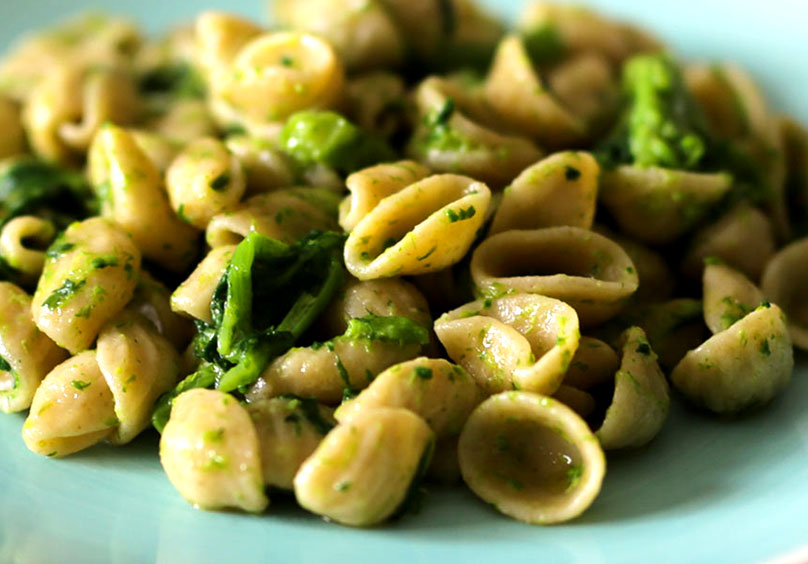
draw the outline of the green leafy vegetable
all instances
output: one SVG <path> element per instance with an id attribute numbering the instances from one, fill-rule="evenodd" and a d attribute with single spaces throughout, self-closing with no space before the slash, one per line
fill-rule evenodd
<path id="1" fill-rule="evenodd" d="M 191 389 L 198 388 L 209 388 L 215 385 L 217 377 L 221 374 L 221 370 L 216 366 L 211 364 L 207 364 L 181 381 L 173 390 L 162 396 L 156 402 L 152 416 L 152 425 L 161 433 L 170 416 L 173 400 L 182 393 Z"/>
<path id="2" fill-rule="evenodd" d="M 53 222 L 58 229 L 62 229 L 77 219 L 82 219 L 98 212 L 98 203 L 86 180 L 82 174 L 66 170 L 54 165 L 30 158 L 14 161 L 0 173 L 0 228 L 13 218 L 22 215 L 35 215 Z"/>
<path id="3" fill-rule="evenodd" d="M 344 276 L 342 256 L 344 236 L 333 232 L 314 233 L 291 246 L 252 232 L 236 248 L 226 271 L 214 292 L 211 305 L 212 323 L 197 321 L 198 334 L 194 341 L 194 350 L 197 356 L 207 363 L 200 371 L 189 376 L 173 391 L 161 398 L 154 413 L 153 424 L 159 431 L 169 418 L 172 398 L 191 387 L 213 387 L 229 393 L 253 384 L 271 360 L 287 351 L 307 329 L 332 299 L 342 284 Z"/>
<path id="4" fill-rule="evenodd" d="M 141 77 L 139 85 L 141 91 L 148 94 L 161 93 L 168 93 L 185 98 L 204 98 L 206 91 L 204 80 L 200 74 L 190 65 L 181 63 L 155 67 Z"/>
<path id="5" fill-rule="evenodd" d="M 316 164 L 322 164 L 343 173 L 349 173 L 379 162 L 394 160 L 395 154 L 385 141 L 362 130 L 338 113 L 327 111 L 303 111 L 290 116 L 280 134 L 280 147 L 295 159 L 300 166 L 306 167 Z"/>

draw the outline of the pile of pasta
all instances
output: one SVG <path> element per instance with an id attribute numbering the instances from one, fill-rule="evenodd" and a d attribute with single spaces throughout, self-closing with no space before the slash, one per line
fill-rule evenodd
<path id="1" fill-rule="evenodd" d="M 540 1 L 529 4 L 512 31 L 468 0 L 276 0 L 270 29 L 229 13 L 205 12 L 189 25 L 150 40 L 126 19 L 96 15 L 81 16 L 19 42 L 0 67 L 0 409 L 28 413 L 21 434 L 30 451 L 59 458 L 103 442 L 122 446 L 153 425 L 160 433 L 160 461 L 181 496 L 200 508 L 263 512 L 275 490 L 293 491 L 301 507 L 339 523 L 367 527 L 401 514 L 420 496 L 422 480 L 467 484 L 475 494 L 509 517 L 535 524 L 560 523 L 582 514 L 597 497 L 607 468 L 604 451 L 641 447 L 657 436 L 667 419 L 671 394 L 713 414 L 742 414 L 766 404 L 787 386 L 794 367 L 793 346 L 808 348 L 808 213 L 808 134 L 797 123 L 772 111 L 750 77 L 732 64 L 681 64 L 647 33 L 579 7 Z"/>

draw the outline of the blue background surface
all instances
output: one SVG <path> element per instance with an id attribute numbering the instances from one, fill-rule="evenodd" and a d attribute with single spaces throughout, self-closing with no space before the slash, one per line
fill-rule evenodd
<path id="1" fill-rule="evenodd" d="M 63 460 L 50 460 L 27 452 L 19 436 L 23 417 L 0 415 L 0 563 L 98 562 L 115 564 L 153 562 L 168 564 L 259 561 L 288 562 L 376 562 L 413 564 L 434 561 L 590 563 L 669 562 L 758 562 L 808 543 L 808 359 L 801 355 L 789 389 L 766 410 L 734 422 L 699 415 L 675 404 L 669 424 L 652 444 L 640 451 L 611 456 L 603 492 L 588 512 L 574 523 L 544 528 L 527 526 L 504 518 L 462 489 L 432 489 L 420 513 L 379 529 L 356 530 L 329 524 L 296 508 L 292 500 L 275 497 L 265 516 L 200 512 L 187 505 L 168 483 L 157 460 L 156 435 L 143 436 L 128 448 L 99 447 Z M 808 122 L 808 63 L 805 58 L 808 4 L 800 0 L 741 1 L 697 0 L 642 2 L 635 0 L 591 0 L 588 4 L 648 26 L 685 57 L 715 60 L 732 59 L 750 70 L 770 95 L 774 105 Z M 134 15 L 151 30 L 160 30 L 207 7 L 231 9 L 263 20 L 265 7 L 259 2 L 213 0 L 198 3 L 158 0 L 89 2 L 84 0 L 0 1 L 0 47 L 7 48 L 13 37 L 85 7 Z M 514 13 L 518 2 L 488 2 L 503 14 Z"/>

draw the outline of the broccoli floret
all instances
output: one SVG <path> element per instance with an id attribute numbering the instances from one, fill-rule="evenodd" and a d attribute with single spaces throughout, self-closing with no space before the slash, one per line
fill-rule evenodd
<path id="1" fill-rule="evenodd" d="M 280 135 L 280 147 L 294 159 L 302 167 L 321 164 L 343 173 L 349 173 L 379 162 L 394 160 L 395 154 L 385 141 L 364 131 L 339 114 L 331 111 L 303 111 L 292 115 L 287 121 Z"/>
<path id="2" fill-rule="evenodd" d="M 600 147 L 599 154 L 604 165 L 631 164 L 642 166 L 655 166 L 683 170 L 698 170 L 705 156 L 710 138 L 704 117 L 689 94 L 678 66 L 668 55 L 662 54 L 633 56 L 624 66 L 622 81 L 626 102 L 623 116 L 613 135 Z"/>

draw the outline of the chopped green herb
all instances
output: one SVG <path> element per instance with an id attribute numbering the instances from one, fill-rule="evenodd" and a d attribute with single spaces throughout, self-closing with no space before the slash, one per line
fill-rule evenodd
<path id="1" fill-rule="evenodd" d="M 79 289 L 85 285 L 86 281 L 84 280 L 77 282 L 70 279 L 66 279 L 60 288 L 53 291 L 43 303 L 45 307 L 52 311 L 60 307 L 76 293 Z"/>
<path id="2" fill-rule="evenodd" d="M 91 382 L 89 382 L 78 380 L 71 380 L 71 385 L 75 388 L 80 391 L 82 391 L 89 387 L 91 384 Z"/>
<path id="3" fill-rule="evenodd" d="M 581 177 L 581 173 L 578 169 L 571 166 L 565 166 L 565 176 L 566 180 L 570 181 L 574 181 Z"/>
<path id="4" fill-rule="evenodd" d="M 215 191 L 220 191 L 227 187 L 231 180 L 230 172 L 224 172 L 212 180 L 209 184 L 210 188 Z"/>
<path id="5" fill-rule="evenodd" d="M 419 378 L 425 380 L 430 380 L 433 376 L 433 371 L 429 368 L 421 366 L 417 366 L 414 370 L 414 374 Z"/>
<path id="6" fill-rule="evenodd" d="M 454 223 L 455 222 L 464 220 L 469 219 L 475 215 L 476 213 L 474 206 L 470 206 L 467 208 L 456 211 L 450 208 L 446 208 L 445 212 L 450 222 Z"/>

